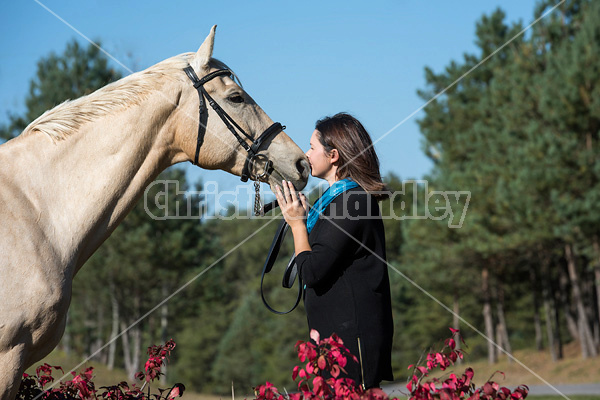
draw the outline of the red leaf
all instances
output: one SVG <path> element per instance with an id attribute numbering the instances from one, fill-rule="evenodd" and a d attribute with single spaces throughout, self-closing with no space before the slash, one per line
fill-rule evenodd
<path id="1" fill-rule="evenodd" d="M 333 378 L 337 378 L 339 376 L 340 372 L 340 368 L 339 366 L 334 364 L 332 367 L 330 372 Z"/>
<path id="2" fill-rule="evenodd" d="M 322 377 L 318 376 L 313 379 L 313 392 L 315 395 L 319 395 L 323 393 L 324 380 Z"/>
<path id="3" fill-rule="evenodd" d="M 321 370 L 325 370 L 327 363 L 325 358 L 322 354 L 318 359 L 317 364 L 319 369 Z"/>
<path id="4" fill-rule="evenodd" d="M 452 400 L 450 396 L 447 392 L 444 391 L 439 393 L 440 395 L 440 399 L 443 400 Z"/>
<path id="5" fill-rule="evenodd" d="M 318 331 L 314 329 L 311 329 L 310 334 L 310 338 L 318 345 L 320 341 L 320 336 Z"/>
<path id="6" fill-rule="evenodd" d="M 482 388 L 485 394 L 488 395 L 492 395 L 494 392 L 494 390 L 490 382 L 486 382 Z"/>
<path id="7" fill-rule="evenodd" d="M 444 363 L 444 359 L 442 354 L 441 353 L 437 353 L 435 356 L 437 362 L 441 365 L 445 364 Z"/>
<path id="8" fill-rule="evenodd" d="M 465 382 L 466 385 L 469 385 L 474 375 L 474 373 L 473 369 L 469 367 L 469 368 L 466 369 L 464 374 L 466 377 L 467 378 Z"/>
<path id="9" fill-rule="evenodd" d="M 178 383 L 172 388 L 167 397 L 168 400 L 174 399 L 174 398 L 182 396 L 185 389 L 185 386 L 182 384 Z"/>
<path id="10" fill-rule="evenodd" d="M 310 362 L 308 363 L 307 363 L 305 368 L 307 373 L 310 374 L 312 374 L 314 372 L 314 368 L 312 363 Z"/>

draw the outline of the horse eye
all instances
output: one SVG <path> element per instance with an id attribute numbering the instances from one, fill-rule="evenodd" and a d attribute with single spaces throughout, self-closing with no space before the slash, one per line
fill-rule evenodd
<path id="1" fill-rule="evenodd" d="M 244 100 L 242 96 L 238 94 L 234 94 L 228 98 L 228 100 L 234 103 L 243 103 L 244 101 Z"/>

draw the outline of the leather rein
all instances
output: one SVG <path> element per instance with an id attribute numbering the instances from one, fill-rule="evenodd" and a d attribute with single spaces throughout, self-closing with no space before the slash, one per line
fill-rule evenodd
<path id="1" fill-rule="evenodd" d="M 263 283 L 266 274 L 270 272 L 277 258 L 279 251 L 289 227 L 284 218 L 282 219 L 270 248 L 262 271 L 260 287 L 261 297 L 264 304 L 268 310 L 276 314 L 281 315 L 289 313 L 297 307 L 302 297 L 303 291 L 303 283 L 296 264 L 296 258 L 295 254 L 292 255 L 285 270 L 282 281 L 282 287 L 290 289 L 293 285 L 297 276 L 298 278 L 298 294 L 294 305 L 288 311 L 279 311 L 271 307 L 266 300 L 263 289 Z M 276 206 L 275 202 L 264 206 Z"/>

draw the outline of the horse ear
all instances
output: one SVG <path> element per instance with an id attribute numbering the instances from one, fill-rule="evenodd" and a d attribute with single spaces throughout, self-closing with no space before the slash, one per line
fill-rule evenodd
<path id="1" fill-rule="evenodd" d="M 209 34 L 200 47 L 194 56 L 190 64 L 196 72 L 201 72 L 204 66 L 208 64 L 212 56 L 214 46 L 214 42 L 216 27 L 218 25 L 214 25 L 211 29 Z"/>

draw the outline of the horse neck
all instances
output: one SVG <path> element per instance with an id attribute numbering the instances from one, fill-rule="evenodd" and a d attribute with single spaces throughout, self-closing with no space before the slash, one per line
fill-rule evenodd
<path id="1" fill-rule="evenodd" d="M 45 227 L 57 250 L 76 272 L 110 234 L 133 207 L 147 185 L 163 170 L 174 163 L 169 145 L 172 141 L 166 126 L 173 107 L 162 96 L 152 95 L 146 100 L 119 113 L 102 117 L 83 126 L 79 132 L 75 132 L 64 140 L 52 145 L 42 138 L 29 136 L 28 140 L 35 140 L 43 157 L 38 160 L 37 179 L 30 189 L 41 209 L 46 210 Z"/>

